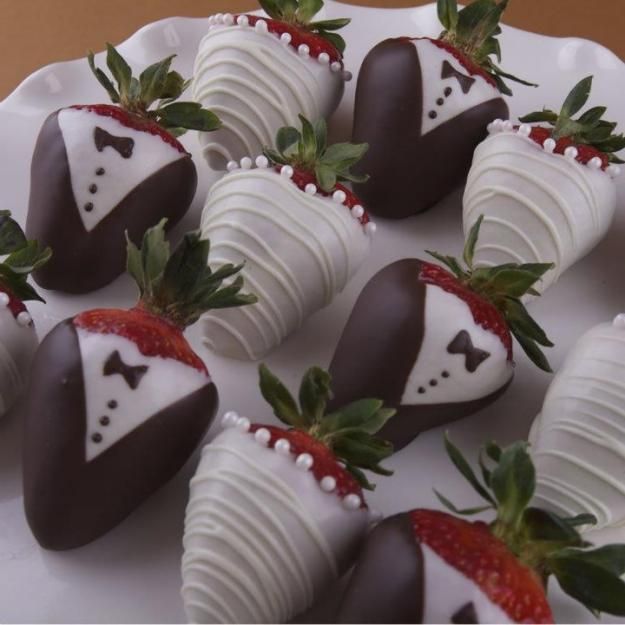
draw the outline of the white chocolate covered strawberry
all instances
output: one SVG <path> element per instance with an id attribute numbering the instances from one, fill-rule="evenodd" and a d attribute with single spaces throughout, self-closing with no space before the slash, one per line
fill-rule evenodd
<path id="1" fill-rule="evenodd" d="M 556 281 L 563 272 L 585 255 L 604 237 L 612 222 L 616 206 L 616 189 L 613 179 L 619 172 L 615 152 L 625 147 L 625 136 L 612 134 L 617 124 L 601 120 L 606 107 L 592 107 L 578 118 L 572 119 L 587 102 L 593 78 L 588 77 L 576 85 L 567 98 L 560 113 L 546 110 L 523 117 L 519 127 L 508 121 L 495 120 L 489 127 L 490 136 L 476 149 L 463 200 L 464 229 L 466 233 L 480 216 L 484 215 L 483 232 L 475 253 L 476 267 L 513 262 L 554 262 L 554 269 L 548 273 L 538 290 L 543 291 Z M 551 127 L 531 125 L 535 122 L 547 122 Z"/>
<path id="2" fill-rule="evenodd" d="M 351 79 L 351 74 L 343 69 L 344 40 L 335 32 L 349 23 L 350 19 L 337 19 L 313 22 L 313 18 L 323 7 L 322 0 L 258 0 L 270 19 L 249 15 L 218 14 L 209 18 L 209 31 L 200 44 L 195 64 L 193 90 L 194 99 L 218 113 L 224 125 L 211 137 L 200 137 L 205 157 L 213 169 L 225 169 L 228 162 L 248 156 L 255 157 L 261 154 L 264 146 L 271 144 L 279 128 L 296 124 L 300 113 L 309 119 L 328 118 L 337 107 L 343 95 L 345 81 Z"/>
<path id="3" fill-rule="evenodd" d="M 603 323 L 586 332 L 576 343 L 549 388 L 541 411 L 534 423 L 530 437 L 532 444 L 532 453 L 538 474 L 536 496 L 538 504 L 558 513 L 570 515 L 588 513 L 597 517 L 597 528 L 622 526 L 625 522 L 625 487 L 622 477 L 625 472 L 625 387 L 623 383 L 625 368 L 625 315 L 620 314 L 610 323 Z"/>
<path id="4" fill-rule="evenodd" d="M 314 366 L 307 372 L 300 389 L 300 409 L 288 390 L 262 365 L 260 371 L 262 393 L 285 426 L 279 427 L 251 424 L 248 419 L 231 412 L 224 416 L 225 430 L 203 449 L 201 462 L 191 483 L 190 497 L 185 522 L 182 593 L 188 618 L 193 623 L 284 623 L 305 610 L 351 566 L 371 522 L 376 519 L 364 500 L 362 488 L 372 488 L 361 469 L 389 475 L 378 463 L 393 451 L 390 445 L 373 436 L 394 413 L 377 400 L 363 399 L 327 415 L 325 409 L 330 390 L 330 376 Z"/>
<path id="5" fill-rule="evenodd" d="M 256 159 L 256 169 L 248 157 L 230 165 L 231 171 L 211 188 L 202 217 L 202 235 L 211 240 L 214 262 L 245 263 L 241 274 L 258 297 L 258 303 L 246 311 L 214 310 L 202 318 L 206 344 L 219 354 L 240 359 L 259 359 L 276 347 L 312 313 L 328 305 L 344 288 L 366 257 L 375 228 L 354 195 L 337 180 L 353 180 L 348 168 L 366 151 L 366 145 L 338 144 L 326 147 L 326 124 L 321 120 L 315 127 L 302 117 L 303 133 L 291 127 L 280 130 L 277 141 L 278 150 L 270 150 Z"/>

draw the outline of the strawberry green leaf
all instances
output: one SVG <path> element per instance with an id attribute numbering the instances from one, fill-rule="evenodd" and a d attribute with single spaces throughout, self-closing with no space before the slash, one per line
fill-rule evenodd
<path id="1" fill-rule="evenodd" d="M 132 71 L 130 67 L 124 59 L 110 43 L 106 44 L 107 51 L 106 62 L 109 70 L 118 84 L 118 89 L 121 94 L 128 91 L 132 75 Z"/>
<path id="2" fill-rule="evenodd" d="M 588 76 L 575 85 L 575 86 L 568 95 L 562 107 L 560 115 L 563 118 L 570 118 L 581 110 L 588 101 L 592 87 L 593 76 Z"/>
<path id="3" fill-rule="evenodd" d="M 314 125 L 314 129 L 316 141 L 317 149 L 317 157 L 322 156 L 326 152 L 327 148 L 327 126 L 326 122 L 324 118 L 319 118 Z"/>
<path id="4" fill-rule="evenodd" d="M 484 511 L 493 509 L 493 505 L 488 505 L 476 507 L 461 509 L 455 506 L 450 500 L 445 497 L 435 489 L 432 489 L 434 493 L 439 500 L 443 506 L 455 514 L 462 516 L 470 516 L 484 512 Z"/>
<path id="5" fill-rule="evenodd" d="M 90 51 L 87 56 L 89 67 L 99 82 L 104 87 L 113 103 L 120 103 L 120 96 L 113 84 L 103 71 L 95 66 L 94 54 Z"/>
<path id="6" fill-rule="evenodd" d="M 302 162 L 315 162 L 318 154 L 317 149 L 316 133 L 313 125 L 300 113 L 299 118 L 302 125 L 302 140 L 300 143 L 299 157 Z"/>
<path id="7" fill-rule="evenodd" d="M 186 90 L 189 87 L 191 80 L 185 80 L 177 71 L 170 71 L 167 75 L 161 90 L 158 96 L 161 100 L 160 107 L 164 106 L 178 99 Z"/>
<path id="8" fill-rule="evenodd" d="M 457 447 L 451 441 L 447 433 L 445 433 L 444 442 L 446 451 L 448 456 L 454 465 L 465 478 L 477 493 L 485 500 L 495 507 L 495 501 L 486 488 L 480 483 L 473 470 Z"/>
<path id="9" fill-rule="evenodd" d="M 573 558 L 578 558 L 595 564 L 619 577 L 625 574 L 625 544 L 608 544 L 596 549 L 583 551 L 576 549 L 569 549 L 560 551 L 557 556 L 569 556 Z"/>
<path id="10" fill-rule="evenodd" d="M 461 279 L 465 278 L 467 274 L 454 257 L 442 255 L 434 251 L 426 250 L 426 253 L 444 265 L 457 277 Z"/>
<path id="11" fill-rule="evenodd" d="M 292 146 L 299 143 L 302 139 L 300 131 L 293 127 L 283 127 L 278 130 L 276 141 L 276 147 L 279 153 L 284 153 Z"/>
<path id="12" fill-rule="evenodd" d="M 478 239 L 480 230 L 483 222 L 484 216 L 480 215 L 476 222 L 471 228 L 468 236 L 466 242 L 463 254 L 463 259 L 468 268 L 472 268 L 475 249 Z"/>
<path id="13" fill-rule="evenodd" d="M 332 31 L 340 30 L 346 26 L 351 22 L 351 18 L 339 18 L 335 19 L 319 21 L 310 24 L 310 27 L 315 30 Z"/>
<path id="14" fill-rule="evenodd" d="M 175 55 L 171 55 L 161 61 L 149 66 L 140 75 L 139 80 L 140 92 L 142 100 L 147 108 L 157 99 L 161 99 L 169 73 L 169 69 L 172 61 Z"/>
<path id="15" fill-rule="evenodd" d="M 288 390 L 276 376 L 270 371 L 266 365 L 262 364 L 259 366 L 260 386 L 261 394 L 273 409 L 275 416 L 284 423 L 292 427 L 301 428 L 306 428 L 308 425 L 306 418 L 300 414 L 295 400 Z"/>
<path id="16" fill-rule="evenodd" d="M 458 21 L 458 15 L 457 0 L 438 0 L 437 7 L 438 18 L 445 30 L 455 32 Z"/>
<path id="17" fill-rule="evenodd" d="M 266 147 L 263 149 L 263 153 L 269 161 L 275 164 L 286 165 L 289 163 L 288 158 L 284 156 L 276 150 Z"/>
<path id="18" fill-rule="evenodd" d="M 305 24 L 310 22 L 310 21 L 322 8 L 324 3 L 323 0 L 299 0 L 299 5 L 295 14 L 297 20 Z"/>
<path id="19" fill-rule="evenodd" d="M 541 111 L 531 113 L 519 118 L 520 123 L 529 123 L 548 122 L 552 124 L 556 122 L 558 117 L 558 113 L 546 109 L 544 109 Z"/>
<path id="20" fill-rule="evenodd" d="M 144 235 L 141 247 L 141 262 L 143 270 L 145 292 L 150 296 L 154 295 L 154 290 L 163 276 L 168 261 L 170 256 L 169 245 L 165 238 L 164 231 L 165 219 L 160 224 L 162 227 L 148 229 Z"/>
<path id="21" fill-rule="evenodd" d="M 299 401 L 303 417 L 307 420 L 309 426 L 320 423 L 325 413 L 327 403 L 331 396 L 330 384 L 331 380 L 330 375 L 325 371 L 317 367 L 312 367 L 306 373 L 302 381 L 299 392 Z"/>
<path id="22" fill-rule="evenodd" d="M 597 525 L 597 519 L 594 515 L 585 513 L 570 517 L 564 518 L 565 522 L 572 527 L 576 527 L 586 525 Z"/>
<path id="23" fill-rule="evenodd" d="M 548 373 L 552 373 L 552 369 L 547 358 L 536 344 L 536 343 L 523 334 L 522 334 L 513 328 L 511 328 L 512 333 L 519 344 L 530 360 L 540 369 Z"/>
<path id="24" fill-rule="evenodd" d="M 281 4 L 283 4 L 278 0 L 258 0 L 261 7 L 265 12 L 268 16 L 279 21 L 283 16 Z"/>
<path id="25" fill-rule="evenodd" d="M 522 303 L 517 299 L 512 299 L 507 301 L 505 317 L 510 327 L 520 333 L 539 344 L 545 347 L 552 347 L 553 343 L 548 338 L 545 333 L 531 317 Z"/>
<path id="26" fill-rule="evenodd" d="M 321 29 L 317 32 L 320 36 L 330 42 L 342 56 L 344 54 L 346 46 L 346 42 L 341 36 L 334 32 L 329 32 Z"/>
<path id="27" fill-rule="evenodd" d="M 549 571 L 555 575 L 561 588 L 564 592 L 592 610 L 618 616 L 625 616 L 625 582 L 611 571 L 589 560 L 585 560 L 580 554 L 566 553 L 553 555 L 548 561 Z"/>
<path id="28" fill-rule="evenodd" d="M 320 163 L 315 166 L 315 175 L 318 183 L 323 191 L 330 192 L 336 187 L 337 181 L 337 174 L 332 168 Z"/>
<path id="29" fill-rule="evenodd" d="M 34 240 L 28 240 L 23 246 L 13 252 L 4 260 L 3 265 L 11 269 L 13 273 L 26 276 L 42 266 L 52 257 L 52 250 L 49 248 L 42 248 L 38 242 Z"/>
<path id="30" fill-rule="evenodd" d="M 10 211 L 0 211 L 0 255 L 5 255 L 16 251 L 25 246 L 27 242 L 25 235 L 18 223 L 11 217 Z"/>
<path id="31" fill-rule="evenodd" d="M 525 509 L 522 520 L 523 528 L 530 540 L 535 541 L 561 542 L 571 546 L 581 546 L 583 542 L 581 537 L 577 531 L 564 519 L 549 511 L 534 507 L 530 507 Z"/>
<path id="32" fill-rule="evenodd" d="M 183 128 L 205 132 L 218 129 L 221 125 L 219 118 L 212 112 L 203 108 L 200 103 L 192 102 L 175 102 L 167 106 L 157 110 L 159 123 L 165 127 L 172 127 Z"/>

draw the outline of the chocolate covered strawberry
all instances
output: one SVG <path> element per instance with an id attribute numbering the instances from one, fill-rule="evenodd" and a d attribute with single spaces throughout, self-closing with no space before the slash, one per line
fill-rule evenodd
<path id="1" fill-rule="evenodd" d="M 355 187 L 368 211 L 384 217 L 403 218 L 426 210 L 462 183 L 470 166 L 474 149 L 485 136 L 488 123 L 495 117 L 508 118 L 508 106 L 501 95 L 512 95 L 503 78 L 529 84 L 500 70 L 491 57 L 500 61 L 499 22 L 509 0 L 476 0 L 458 12 L 456 0 L 438 0 L 438 16 L 445 30 L 437 39 L 403 37 L 385 40 L 374 47 L 365 58 L 358 78 L 354 118 L 353 141 L 370 143 L 370 150 L 361 163 L 362 170 L 372 175 L 367 183 Z"/>
<path id="2" fill-rule="evenodd" d="M 403 259 L 385 267 L 372 278 L 360 294 L 337 346 L 329 369 L 334 379 L 335 402 L 340 404 L 352 401 L 367 392 L 381 399 L 399 413 L 381 432 L 397 447 L 403 447 L 422 431 L 468 415 L 491 403 L 503 393 L 513 378 L 513 335 L 533 362 L 543 370 L 549 370 L 549 365 L 539 346 L 552 345 L 543 331 L 529 315 L 520 299 L 525 293 L 534 293 L 534 286 L 552 265 L 546 264 L 505 265 L 481 269 L 473 268 L 473 254 L 481 225 L 479 220 L 469 235 L 464 253 L 465 269 L 452 257 L 430 254 L 449 268 L 416 259 Z"/>
<path id="3" fill-rule="evenodd" d="M 301 116 L 302 131 L 287 126 L 278 132 L 276 149 L 267 149 L 256 161 L 256 169 L 248 157 L 229 165 L 230 172 L 211 188 L 202 217 L 202 235 L 211 239 L 215 260 L 245 264 L 241 274 L 260 300 L 257 305 L 244 311 L 212 311 L 202 319 L 207 346 L 220 354 L 241 359 L 259 359 L 276 347 L 310 315 L 329 304 L 343 289 L 366 258 L 375 229 L 356 197 L 340 181 L 359 179 L 350 173 L 350 168 L 366 151 L 367 145 L 338 144 L 327 146 L 325 121 L 320 120 L 314 126 Z"/>
<path id="4" fill-rule="evenodd" d="M 555 261 L 555 268 L 545 276 L 539 290 L 544 290 L 556 281 L 563 272 L 585 255 L 605 236 L 612 222 L 616 207 L 616 186 L 613 179 L 620 171 L 617 163 L 623 163 L 614 153 L 625 148 L 625 135 L 615 133 L 616 123 L 602 120 L 607 108 L 600 106 L 592 107 L 576 118 L 589 99 L 593 77 L 587 77 L 578 83 L 567 97 L 560 112 L 545 110 L 520 118 L 521 125 L 496 120 L 489 127 L 490 136 L 476 149 L 463 200 L 464 227 L 467 232 L 480 215 L 484 215 L 483 235 L 475 253 L 476 266 L 488 266 L 494 263 Z"/>
<path id="5" fill-rule="evenodd" d="M 89 64 L 96 77 L 108 93 L 113 103 L 69 106 L 53 113 L 45 120 L 36 143 L 32 160 L 30 197 L 26 231 L 28 236 L 52 247 L 55 253 L 51 262 L 35 271 L 34 278 L 41 287 L 72 293 L 88 292 L 106 285 L 123 272 L 125 264 L 125 231 L 137 244 L 148 228 L 167 218 L 169 228 L 178 222 L 189 208 L 197 187 L 197 173 L 190 155 L 176 137 L 190 129 L 209 131 L 220 127 L 217 117 L 196 103 L 177 101 L 189 83 L 170 68 L 174 55 L 148 67 L 136 79 L 127 63 L 111 45 L 107 43 L 107 64 L 117 86 L 95 65 L 93 54 L 89 55 Z"/>
<path id="6" fill-rule="evenodd" d="M 201 462 L 192 481 L 185 522 L 182 594 L 190 623 L 284 623 L 305 610 L 350 567 L 375 515 L 368 508 L 361 489 L 372 488 L 361 469 L 385 475 L 391 474 L 378 464 L 391 453 L 391 445 L 373 436 L 394 413 L 376 399 L 363 399 L 326 415 L 331 379 L 325 371 L 313 366 L 304 376 L 299 393 L 300 407 L 278 379 L 262 364 L 260 368 L 260 390 L 284 425 L 278 427 L 253 423 L 231 411 L 224 416 L 225 430 L 203 449 Z"/>
<path id="7" fill-rule="evenodd" d="M 24 303 L 28 301 L 44 301 L 27 282 L 30 273 L 48 262 L 52 251 L 48 248 L 42 248 L 37 241 L 27 240 L 20 226 L 12 219 L 10 211 L 0 211 L 0 255 L 6 256 L 0 264 L 0 416 L 7 412 L 14 404 L 24 390 L 30 373 L 31 364 L 38 344 L 37 334 L 31 317 Z"/>
<path id="8" fill-rule="evenodd" d="M 340 607 L 337 622 L 348 623 L 553 623 L 554 619 L 547 595 L 548 581 L 554 576 L 563 591 L 596 614 L 602 612 L 625 616 L 625 582 L 619 578 L 625 573 L 625 545 L 615 544 L 593 549 L 577 532 L 576 527 L 593 521 L 593 516 L 562 517 L 529 505 L 534 491 L 536 472 L 523 441 L 502 449 L 492 442 L 484 448 L 492 463 L 480 458 L 483 484 L 458 450 L 447 440 L 447 450 L 453 462 L 487 504 L 481 507 L 461 511 L 439 494 L 439 499 L 453 514 L 436 510 L 418 509 L 388 517 L 371 532 L 350 581 Z M 469 521 L 459 517 L 489 510 L 496 510 L 496 518 L 492 522 Z"/>
<path id="9" fill-rule="evenodd" d="M 221 129 L 210 135 L 199 136 L 207 162 L 212 169 L 225 170 L 228 162 L 248 156 L 254 158 L 262 153 L 264 146 L 272 143 L 280 127 L 296 125 L 300 114 L 310 119 L 327 118 L 333 113 L 342 98 L 345 80 L 351 80 L 351 74 L 343 70 L 344 39 L 336 32 L 349 23 L 349 18 L 314 21 L 314 17 L 323 7 L 323 0 L 258 0 L 269 19 L 253 15 L 218 14 L 209 18 L 208 33 L 201 42 L 195 63 L 193 89 L 194 99 L 217 113 L 223 122 Z"/>
<path id="10" fill-rule="evenodd" d="M 240 294 L 243 280 L 239 277 L 224 287 L 223 282 L 241 269 L 227 264 L 212 272 L 206 265 L 210 244 L 196 233 L 188 233 L 172 255 L 164 238 L 164 222 L 146 231 L 140 251 L 128 241 L 128 270 L 140 287 L 141 298 L 131 310 L 100 309 L 83 312 L 58 324 L 43 341 L 34 360 L 28 396 L 23 408 L 25 428 L 24 459 L 24 498 L 27 520 L 37 540 L 45 548 L 61 550 L 80 546 L 101 536 L 121 521 L 183 466 L 206 432 L 216 410 L 219 396 L 205 365 L 183 336 L 184 329 L 211 307 L 239 306 L 255 301 L 252 296 Z"/>

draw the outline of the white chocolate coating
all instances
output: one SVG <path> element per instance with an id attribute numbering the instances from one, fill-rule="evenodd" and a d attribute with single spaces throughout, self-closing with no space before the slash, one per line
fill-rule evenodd
<path id="1" fill-rule="evenodd" d="M 502 609 L 490 600 L 480 587 L 462 573 L 448 564 L 437 554 L 425 544 L 421 544 L 424 570 L 424 592 L 423 623 L 451 623 L 452 616 L 466 604 L 473 603 L 478 623 L 493 623 L 497 624 L 514 622 Z"/>
<path id="2" fill-rule="evenodd" d="M 428 39 L 418 39 L 413 41 L 418 54 L 422 77 L 423 99 L 422 126 L 421 135 L 428 133 L 466 111 L 495 98 L 500 98 L 501 94 L 496 87 L 485 80 L 482 76 L 476 75 L 471 76 L 467 70 L 450 52 L 435 45 Z M 462 91 L 459 81 L 453 76 L 442 78 L 442 70 L 445 62 L 449 63 L 455 71 L 474 80 L 467 93 Z M 452 89 L 451 93 L 447 97 L 444 90 L 448 87 Z M 429 116 L 432 111 L 436 113 L 435 119 Z M 443 101 L 439 104 L 439 99 Z"/>
<path id="3" fill-rule="evenodd" d="M 463 203 L 464 230 L 466 235 L 481 214 L 484 219 L 475 253 L 475 267 L 483 267 L 509 263 L 556 263 L 555 269 L 546 274 L 536 288 L 543 293 L 569 267 L 585 255 L 603 238 L 611 224 L 616 206 L 616 187 L 610 176 L 606 172 L 582 164 L 569 157 L 550 153 L 531 139 L 516 131 L 504 130 L 500 127 L 492 129 L 493 133 L 477 147 L 467 182 Z"/>
<path id="4" fill-rule="evenodd" d="M 89 462 L 166 407 L 198 390 L 211 380 L 206 374 L 175 359 L 158 357 L 148 357 L 142 354 L 133 342 L 121 336 L 91 332 L 77 327 L 77 332 L 83 368 L 87 422 L 85 446 L 85 459 Z M 123 363 L 131 367 L 142 366 L 148 367 L 136 388 L 132 390 L 122 374 L 104 375 L 105 363 L 116 350 Z M 101 439 L 98 443 L 91 439 L 94 434 L 100 434 Z M 103 417 L 108 417 L 109 421 L 105 426 L 99 421 Z M 117 403 L 113 409 L 108 405 L 111 400 Z"/>
<path id="5" fill-rule="evenodd" d="M 24 391 L 30 371 L 30 366 L 38 345 L 38 340 L 33 323 L 20 324 L 8 307 L 8 298 L 5 293 L 0 294 L 5 296 L 0 303 L 0 417 L 12 407 L 19 396 Z"/>
<path id="6" fill-rule="evenodd" d="M 202 236 L 211 240 L 211 263 L 216 267 L 224 263 L 246 263 L 241 273 L 247 289 L 258 297 L 258 303 L 246 307 L 211 311 L 202 317 L 204 342 L 209 348 L 222 355 L 242 359 L 259 359 L 276 347 L 310 315 L 330 303 L 361 265 L 370 248 L 370 238 L 365 229 L 347 207 L 330 198 L 303 192 L 288 177 L 270 169 L 232 170 L 211 188 L 202 217 Z"/>
<path id="7" fill-rule="evenodd" d="M 268 448 L 262 440 L 230 423 L 228 428 L 203 449 L 201 460 L 190 488 L 190 498 L 186 513 L 182 570 L 183 581 L 182 596 L 190 623 L 285 623 L 308 608 L 321 591 L 333 584 L 345 569 L 368 528 L 370 517 L 367 509 L 349 510 L 335 494 L 324 492 L 311 472 L 297 466 L 293 455 Z"/>
<path id="8" fill-rule="evenodd" d="M 401 405 L 420 404 L 433 404 L 470 401 L 486 397 L 504 386 L 512 378 L 514 366 L 507 358 L 507 351 L 499 338 L 476 323 L 468 305 L 456 296 L 437 286 L 427 284 L 425 299 L 425 334 L 415 365 L 408 378 Z M 474 347 L 485 351 L 490 354 L 472 373 L 466 367 L 465 355 L 460 353 L 449 353 L 447 347 L 462 330 L 468 332 Z M 442 377 L 443 370 L 450 375 Z M 431 386 L 430 381 L 437 381 Z M 420 388 L 426 391 L 419 393 Z"/>
<path id="9" fill-rule="evenodd" d="M 595 515 L 598 521 L 597 529 L 625 525 L 625 404 L 625 320 L 621 314 L 612 324 L 606 323 L 594 327 L 579 339 L 551 384 L 546 396 L 541 413 L 537 418 L 530 434 L 531 449 L 537 473 L 536 504 L 566 516 L 587 513 Z"/>
<path id="10" fill-rule="evenodd" d="M 92 230 L 139 184 L 165 166 L 185 156 L 184 154 L 158 137 L 125 126 L 115 119 L 84 109 L 67 108 L 59 112 L 58 119 L 66 150 L 71 177 L 71 183 L 76 205 L 85 228 L 88 232 Z M 124 158 L 113 147 L 107 146 L 99 153 L 94 140 L 94 132 L 97 126 L 112 135 L 132 139 L 134 143 L 131 158 Z M 89 188 L 94 183 L 97 187 L 96 193 L 92 193 Z M 84 209 L 88 203 L 93 204 L 93 209 L 89 211 Z M 100 176 L 95 173 L 101 167 L 105 172 Z"/>
<path id="11" fill-rule="evenodd" d="M 297 115 L 302 114 L 311 121 L 329 117 L 339 104 L 344 91 L 344 77 L 340 71 L 334 71 L 317 59 L 301 54 L 291 46 L 281 42 L 278 36 L 256 28 L 241 26 L 228 26 L 222 23 L 212 25 L 200 45 L 194 68 L 193 98 L 220 117 L 224 127 L 214 132 L 200 134 L 200 140 L 206 160 L 212 169 L 225 170 L 227 162 L 247 156 L 254 158 L 262 152 L 263 147 L 273 145 L 279 128 L 285 126 L 301 126 Z"/>

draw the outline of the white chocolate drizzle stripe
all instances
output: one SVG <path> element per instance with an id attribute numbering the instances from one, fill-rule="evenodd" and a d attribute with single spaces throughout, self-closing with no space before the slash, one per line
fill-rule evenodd
<path id="1" fill-rule="evenodd" d="M 258 359 L 258 355 L 254 351 L 249 343 L 238 330 L 229 323 L 222 319 L 211 315 L 206 314 L 201 318 L 205 325 L 213 324 L 220 328 L 236 341 L 246 353 L 249 359 L 253 361 Z M 203 342 L 212 352 L 215 348 L 215 343 L 210 337 L 210 331 L 204 333 Z M 260 327 L 252 317 L 248 317 L 252 321 L 257 328 L 259 333 L 266 341 L 265 336 Z"/>
<path id="2" fill-rule="evenodd" d="M 540 262 L 540 254 L 538 249 L 528 235 L 526 235 L 524 231 L 516 225 L 494 216 L 486 215 L 483 220 L 483 223 L 488 223 L 495 224 L 514 232 L 530 250 L 537 262 Z M 509 249 L 501 246 L 492 246 L 492 249 L 496 249 L 504 251 L 521 263 L 526 262 L 520 255 Z M 482 245 L 482 249 L 489 249 L 490 245 Z"/>

